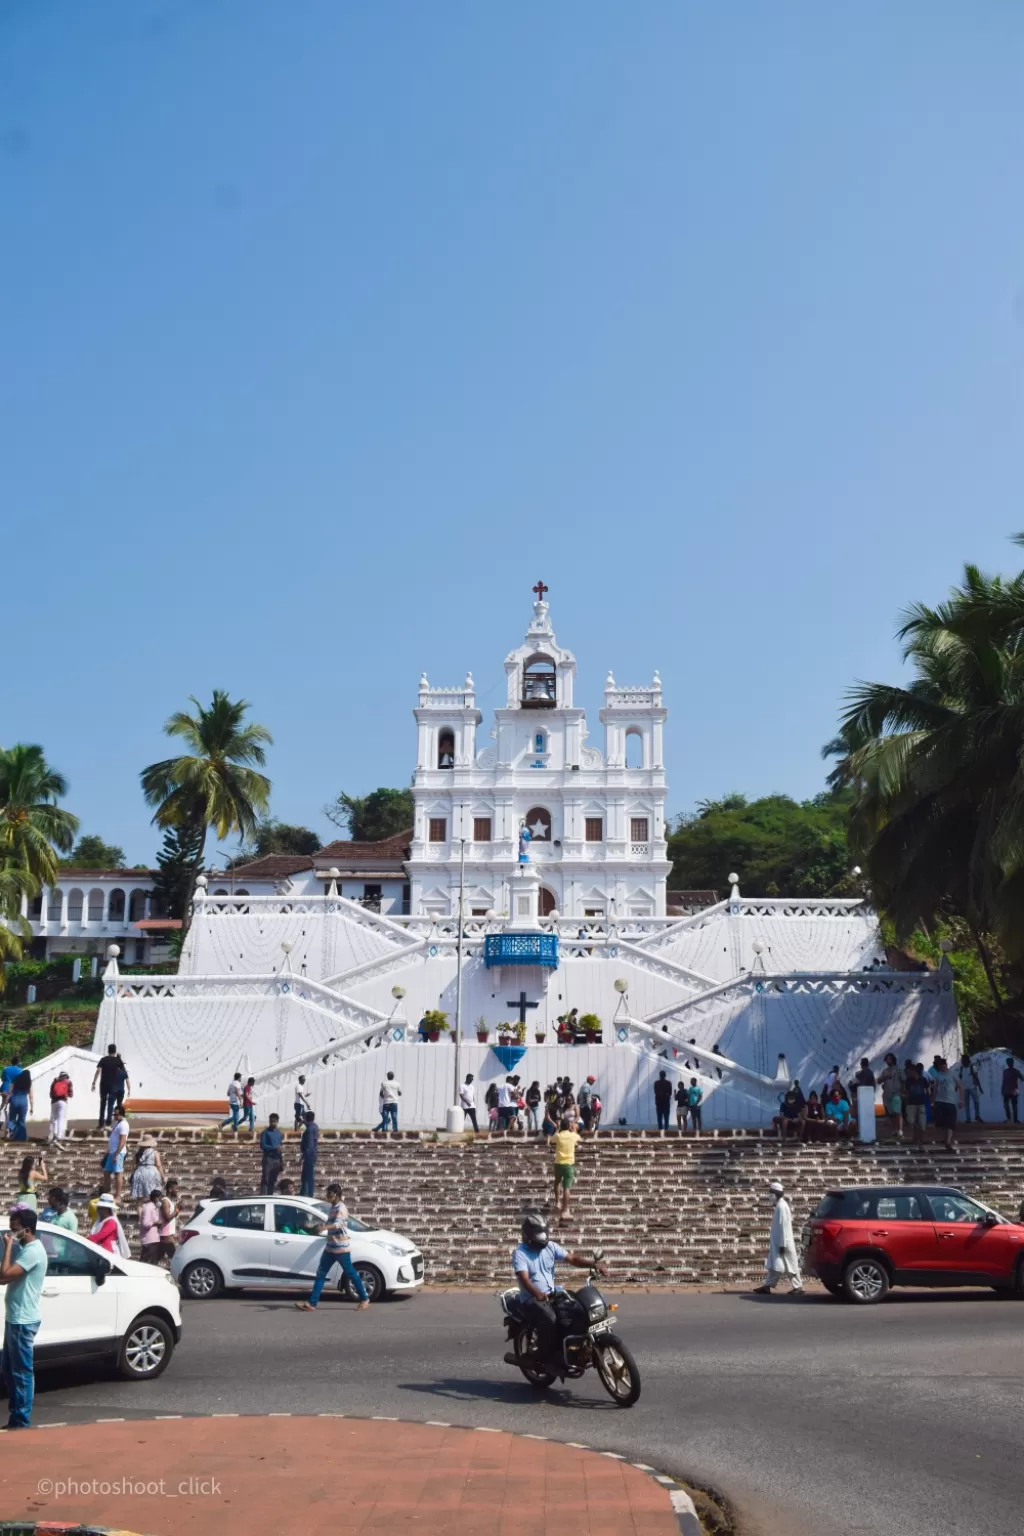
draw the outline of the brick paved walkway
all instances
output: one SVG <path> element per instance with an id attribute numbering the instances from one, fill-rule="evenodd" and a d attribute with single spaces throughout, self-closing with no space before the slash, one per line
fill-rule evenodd
<path id="1" fill-rule="evenodd" d="M 29 1430 L 0 1437 L 0 1521 L 26 1517 L 41 1522 L 88 1523 L 156 1536 L 344 1536 L 358 1532 L 422 1532 L 427 1536 L 594 1536 L 678 1536 L 679 1527 L 667 1493 L 651 1476 L 627 1463 L 586 1449 L 499 1432 L 400 1422 L 324 1417 L 267 1416 L 127 1421 Z M 163 1490 L 120 1492 L 46 1490 L 44 1481 L 163 1484 Z"/>

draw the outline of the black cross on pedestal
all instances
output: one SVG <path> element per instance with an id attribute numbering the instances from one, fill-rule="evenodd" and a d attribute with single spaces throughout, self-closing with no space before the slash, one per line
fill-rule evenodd
<path id="1" fill-rule="evenodd" d="M 527 1001 L 525 990 L 521 992 L 518 1000 L 506 1000 L 506 1006 L 510 1008 L 517 1008 L 519 1011 L 519 1022 L 525 1026 L 527 1019 L 527 1010 L 536 1008 L 540 1006 L 538 1002 Z"/>

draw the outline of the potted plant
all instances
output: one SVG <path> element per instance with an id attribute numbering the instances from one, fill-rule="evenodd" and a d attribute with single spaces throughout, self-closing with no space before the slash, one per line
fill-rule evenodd
<path id="1" fill-rule="evenodd" d="M 513 1043 L 512 1030 L 513 1026 L 507 1021 L 503 1021 L 498 1026 L 499 1044 L 508 1045 Z"/>
<path id="2" fill-rule="evenodd" d="M 480 1043 L 486 1044 L 489 1036 L 489 1029 L 485 1016 L 480 1016 L 476 1022 L 476 1028 L 477 1038 Z"/>
<path id="3" fill-rule="evenodd" d="M 428 1009 L 423 1016 L 423 1022 L 426 1028 L 428 1039 L 433 1042 L 438 1041 L 440 1034 L 449 1030 L 448 1016 L 446 1012 L 436 1009 Z"/>
<path id="4" fill-rule="evenodd" d="M 538 1044 L 543 1044 L 546 1039 L 546 1031 L 538 1025 L 535 1030 L 535 1039 Z"/>
<path id="5" fill-rule="evenodd" d="M 512 1026 L 513 1034 L 513 1043 L 524 1044 L 526 1039 L 526 1026 L 525 1022 L 517 1022 Z"/>
<path id="6" fill-rule="evenodd" d="M 601 1022 L 598 1016 L 592 1013 L 588 1013 L 581 1016 L 579 1022 L 585 1033 L 587 1041 L 591 1043 L 596 1041 L 601 1029 Z"/>

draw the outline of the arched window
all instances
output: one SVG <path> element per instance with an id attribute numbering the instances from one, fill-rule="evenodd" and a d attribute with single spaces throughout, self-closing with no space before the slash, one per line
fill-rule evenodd
<path id="1" fill-rule="evenodd" d="M 88 922 L 102 923 L 104 916 L 105 897 L 104 892 L 101 888 L 94 888 L 89 892 L 88 905 Z"/>
<path id="2" fill-rule="evenodd" d="M 227 888 L 223 887 L 220 887 L 214 890 L 213 895 L 218 896 L 225 896 L 229 894 Z"/>
<path id="3" fill-rule="evenodd" d="M 640 769 L 644 767 L 644 747 L 642 731 L 635 727 L 631 727 L 627 729 L 625 741 L 625 766 L 629 769 Z"/>
<path id="4" fill-rule="evenodd" d="M 123 890 L 115 889 L 110 892 L 108 907 L 108 923 L 123 923 L 125 912 L 125 894 Z"/>
<path id="5" fill-rule="evenodd" d="M 546 808 L 534 806 L 526 814 L 524 820 L 534 842 L 541 843 L 550 843 L 552 835 L 552 822 L 550 813 Z"/>
<path id="6" fill-rule="evenodd" d="M 523 672 L 522 705 L 528 708 L 553 708 L 556 703 L 556 674 L 554 662 L 546 655 L 538 654 L 529 658 L 524 665 Z"/>
<path id="7" fill-rule="evenodd" d="M 235 894 L 238 896 L 248 896 L 250 893 L 248 889 L 240 887 L 236 890 Z"/>
<path id="8" fill-rule="evenodd" d="M 546 887 L 541 887 L 539 891 L 539 916 L 544 917 L 549 916 L 556 906 L 556 899 L 554 893 Z"/>
<path id="9" fill-rule="evenodd" d="M 442 769 L 453 769 L 455 764 L 455 742 L 454 733 L 451 729 L 445 728 L 440 731 L 438 737 L 438 747 L 437 768 Z"/>
<path id="10" fill-rule="evenodd" d="M 41 893 L 30 899 L 28 906 L 28 915 L 31 920 L 41 920 L 42 916 L 43 902 L 43 897 Z"/>
<path id="11" fill-rule="evenodd" d="M 83 890 L 74 887 L 68 894 L 68 903 L 67 918 L 69 922 L 81 923 L 83 915 L 84 899 Z"/>
<path id="12" fill-rule="evenodd" d="M 63 893 L 58 889 L 52 889 L 47 903 L 47 922 L 59 922 L 63 919 Z"/>

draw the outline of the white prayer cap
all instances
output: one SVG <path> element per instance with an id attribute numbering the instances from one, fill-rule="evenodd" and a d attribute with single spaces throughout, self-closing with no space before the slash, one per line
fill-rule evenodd
<path id="1" fill-rule="evenodd" d="M 769 1186 L 770 1191 L 777 1194 L 784 1194 L 784 1187 L 780 1181 L 773 1181 Z"/>

